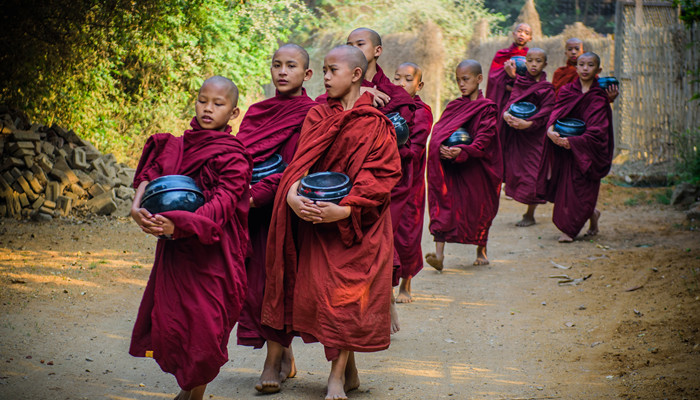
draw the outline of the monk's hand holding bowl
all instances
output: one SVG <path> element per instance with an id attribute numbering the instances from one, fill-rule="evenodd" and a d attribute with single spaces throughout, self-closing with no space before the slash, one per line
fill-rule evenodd
<path id="1" fill-rule="evenodd" d="M 313 222 L 321 222 L 321 211 L 313 201 L 302 196 L 298 195 L 297 191 L 300 181 L 296 181 L 292 186 L 288 192 L 287 197 L 287 202 L 290 207 L 298 217 L 306 221 Z"/>
<path id="2" fill-rule="evenodd" d="M 361 87 L 359 92 L 362 94 L 366 92 L 370 92 L 373 96 L 373 107 L 380 108 L 388 104 L 391 99 L 387 94 L 375 88 Z"/>
<path id="3" fill-rule="evenodd" d="M 444 145 L 440 145 L 439 152 L 440 150 L 440 157 L 443 159 L 447 159 L 452 160 L 457 158 L 461 152 L 461 148 L 457 147 L 448 147 Z"/>
<path id="4" fill-rule="evenodd" d="M 515 129 L 522 130 L 529 128 L 534 123 L 531 121 L 524 120 L 516 117 L 510 116 L 510 119 L 506 119 L 507 124 L 512 127 Z"/>
<path id="5" fill-rule="evenodd" d="M 619 89 L 618 85 L 611 85 L 606 88 L 606 92 L 610 101 L 611 102 L 612 102 L 618 97 L 619 93 Z"/>
<path id="6" fill-rule="evenodd" d="M 566 149 L 570 149 L 570 144 L 567 138 L 563 138 L 555 131 L 554 130 L 554 126 L 550 126 L 547 131 L 547 135 L 553 143 L 557 145 Z"/>
<path id="7" fill-rule="evenodd" d="M 160 232 L 157 236 L 163 235 L 170 236 L 174 233 L 175 224 L 169 219 L 159 214 L 155 214 L 155 218 L 157 222 L 160 226 Z"/>
<path id="8" fill-rule="evenodd" d="M 321 223 L 329 223 L 338 221 L 349 217 L 351 212 L 351 206 L 341 206 L 331 202 L 316 201 L 316 205 L 321 211 L 320 215 L 321 219 L 320 221 L 314 221 L 314 224 Z"/>
<path id="9" fill-rule="evenodd" d="M 516 74 L 516 66 L 515 61 L 511 59 L 512 60 L 507 60 L 504 64 L 504 70 L 509 77 L 514 78 L 515 78 Z"/>
<path id="10" fill-rule="evenodd" d="M 132 218 L 138 224 L 142 231 L 148 234 L 160 234 L 161 230 L 160 226 L 154 217 L 149 211 L 144 208 L 132 208 L 130 214 Z"/>

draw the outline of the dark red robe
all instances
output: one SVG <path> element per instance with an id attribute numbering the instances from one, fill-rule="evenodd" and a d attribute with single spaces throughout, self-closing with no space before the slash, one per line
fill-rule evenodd
<path id="1" fill-rule="evenodd" d="M 158 240 L 154 265 L 145 290 L 133 331 L 129 353 L 137 358 L 152 355 L 164 371 L 174 374 L 180 387 L 189 390 L 212 381 L 218 373 L 221 366 L 228 361 L 227 345 L 231 331 L 236 322 L 245 299 L 246 281 L 244 258 L 248 244 L 247 225 L 249 190 L 252 162 L 239 140 L 230 134 L 230 127 L 224 132 L 201 129 L 194 118 L 191 129 L 178 138 L 169 134 L 156 134 L 149 138 L 146 144 L 135 175 L 134 187 L 163 175 L 178 174 L 190 176 L 203 192 L 206 203 L 195 212 L 172 211 L 161 214 L 174 222 L 173 240 Z"/>
<path id="2" fill-rule="evenodd" d="M 302 129 L 295 158 L 285 171 L 277 192 L 268 243 L 267 262 L 267 276 L 262 315 L 262 323 L 277 329 L 291 326 L 306 341 L 317 340 L 327 347 L 327 358 L 336 358 L 339 349 L 355 351 L 375 351 L 386 349 L 390 342 L 390 304 L 393 245 L 389 206 L 391 189 L 400 177 L 400 163 L 395 136 L 390 121 L 371 105 L 372 96 L 364 93 L 351 110 L 343 111 L 339 101 L 332 99 L 327 103 L 313 108 L 309 113 Z M 314 224 L 298 219 L 286 202 L 287 191 L 307 170 L 311 173 L 322 171 L 342 172 L 349 176 L 353 185 L 351 192 L 339 204 L 353 208 L 350 217 L 333 223 Z"/>
<path id="3" fill-rule="evenodd" d="M 412 179 L 408 201 L 399 220 L 398 232 L 395 236 L 395 244 L 400 260 L 400 268 L 395 269 L 393 281 L 394 286 L 398 284 L 401 278 L 406 279 L 417 275 L 423 267 L 423 258 L 421 247 L 425 206 L 425 186 L 426 144 L 432 128 L 433 117 L 431 108 L 416 95 L 414 99 L 417 106 L 415 114 L 415 127 L 411 134 L 411 152 L 413 156 L 412 169 Z"/>
<path id="4" fill-rule="evenodd" d="M 535 104 L 538 113 L 526 120 L 534 122 L 532 126 L 526 129 L 520 130 L 510 127 L 501 116 L 501 127 L 504 141 L 503 145 L 504 172 L 505 178 L 505 193 L 517 201 L 526 204 L 538 204 L 545 203 L 544 199 L 537 196 L 537 181 L 549 117 L 554 105 L 554 92 L 552 84 L 546 80 L 546 73 L 543 71 L 539 83 L 529 74 L 517 77 L 510 99 L 504 110 L 508 110 L 512 103 L 526 101 Z"/>
<path id="5" fill-rule="evenodd" d="M 245 304 L 238 322 L 237 332 L 238 344 L 261 348 L 268 339 L 289 347 L 293 338 L 293 333 L 274 329 L 260 323 L 265 281 L 265 254 L 274 198 L 282 173 L 267 177 L 252 185 L 251 194 L 255 207 L 250 210 L 248 225 L 251 246 L 246 262 L 248 289 Z M 302 95 L 293 97 L 279 95 L 252 105 L 248 110 L 241 124 L 237 137 L 246 147 L 255 162 L 264 161 L 274 154 L 280 154 L 286 163 L 290 163 L 293 158 L 302 124 L 309 110 L 318 104 L 308 97 L 304 88 Z"/>
<path id="6" fill-rule="evenodd" d="M 576 68 L 576 61 L 567 60 L 567 65 L 557 68 L 554 73 L 552 83 L 554 87 L 555 94 L 558 94 L 560 89 L 565 85 L 574 81 L 578 79 L 578 74 Z"/>
<path id="7" fill-rule="evenodd" d="M 496 105 L 492 101 L 485 99 L 479 90 L 479 97 L 473 101 L 466 97 L 462 97 L 450 102 L 433 129 L 428 152 L 428 196 L 430 220 L 430 231 L 436 242 L 447 242 L 473 244 L 483 246 L 487 243 L 489 229 L 498 209 L 502 171 L 502 160 L 501 149 L 497 133 L 498 118 Z M 469 145 L 458 145 L 463 150 L 455 160 L 440 160 L 439 149 L 442 142 L 463 125 L 475 140 Z"/>
<path id="8" fill-rule="evenodd" d="M 614 138 L 612 122 L 612 113 L 606 92 L 599 87 L 596 79 L 588 92 L 582 93 L 580 80 L 576 80 L 561 89 L 547 126 L 553 125 L 557 119 L 567 117 L 582 119 L 586 124 L 586 132 L 581 136 L 567 138 L 572 148 L 568 150 L 555 144 L 547 138 L 539 174 L 538 195 L 543 196 L 549 201 L 554 203 L 553 220 L 558 229 L 572 238 L 576 237 L 587 221 L 593 214 L 597 201 L 601 179 L 609 172 L 612 162 L 614 147 Z"/>
<path id="9" fill-rule="evenodd" d="M 510 96 L 510 91 L 505 87 L 514 85 L 515 78 L 511 78 L 505 71 L 503 67 L 505 62 L 515 56 L 526 56 L 529 49 L 527 46 L 520 49 L 513 43 L 509 48 L 498 50 L 494 57 L 489 70 L 485 97 L 493 101 L 498 107 L 497 112 L 502 115 L 505 106 Z"/>

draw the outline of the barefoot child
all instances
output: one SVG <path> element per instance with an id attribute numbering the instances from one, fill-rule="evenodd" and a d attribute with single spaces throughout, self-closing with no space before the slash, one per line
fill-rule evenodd
<path id="1" fill-rule="evenodd" d="M 312 72 L 309 68 L 309 55 L 303 48 L 294 44 L 286 44 L 279 48 L 272 57 L 271 76 L 277 92 L 274 97 L 252 105 L 247 112 L 241 124 L 237 137 L 246 147 L 254 162 L 263 162 L 276 153 L 288 164 L 293 158 L 302 124 L 309 110 L 318 103 L 308 97 L 302 85 L 311 78 Z M 280 391 L 280 383 L 296 374 L 291 345 L 294 333 L 273 329 L 261 324 L 260 319 L 265 281 L 265 253 L 274 197 L 282 174 L 278 173 L 263 179 L 251 186 L 250 210 L 248 226 L 252 250 L 246 261 L 248 288 L 245 305 L 241 313 L 237 330 L 238 344 L 260 348 L 267 342 L 267 356 L 259 382 L 254 386 L 258 392 L 273 393 Z"/>
<path id="2" fill-rule="evenodd" d="M 206 80 L 200 89 L 195 107 L 196 116 L 191 123 L 192 128 L 179 137 L 164 133 L 151 136 L 146 143 L 134 180 L 137 191 L 131 211 L 132 217 L 145 233 L 170 236 L 175 240 L 158 240 L 154 265 L 144 293 L 133 331 L 129 353 L 137 357 L 153 357 L 164 371 L 174 374 L 182 390 L 176 399 L 201 400 L 207 384 L 216 377 L 221 366 L 228 361 L 227 346 L 230 333 L 237 320 L 245 298 L 246 284 L 244 256 L 248 244 L 247 225 L 249 190 L 252 162 L 240 141 L 232 135 L 228 121 L 237 117 L 238 89 L 229 79 L 215 76 Z M 205 204 L 195 212 L 171 211 L 153 215 L 139 206 L 148 181 L 171 173 L 192 177 L 205 196 Z"/>
<path id="3" fill-rule="evenodd" d="M 482 96 L 479 85 L 483 80 L 481 65 L 476 60 L 464 60 L 456 67 L 456 80 L 463 96 L 450 102 L 434 127 L 429 146 L 428 159 L 428 196 L 430 219 L 430 231 L 436 243 L 436 252 L 427 254 L 426 261 L 439 271 L 443 268 L 445 242 L 472 244 L 477 245 L 475 265 L 488 264 L 486 247 L 489 229 L 498 209 L 502 171 L 501 149 L 497 134 L 497 108 L 495 104 Z M 472 144 L 447 147 L 442 144 L 459 127 L 464 127 L 473 138 Z"/>
<path id="4" fill-rule="evenodd" d="M 303 125 L 294 159 L 284 172 L 275 200 L 267 251 L 267 277 L 261 322 L 276 329 L 282 329 L 287 326 L 300 333 L 305 342 L 318 341 L 324 345 L 327 360 L 332 361 L 326 399 L 347 399 L 346 392 L 359 386 L 354 351 L 368 352 L 386 349 L 390 343 L 390 306 L 393 248 L 392 231 L 389 211 L 390 191 L 400 177 L 400 160 L 391 122 L 372 106 L 372 96 L 368 92 L 360 96 L 360 86 L 367 63 L 361 51 L 353 47 L 344 45 L 335 48 L 326 55 L 323 70 L 329 102 L 312 108 Z M 314 202 L 296 194 L 300 179 L 307 174 L 323 171 L 342 172 L 348 176 L 353 186 L 350 193 L 338 205 L 327 202 Z"/>
<path id="5" fill-rule="evenodd" d="M 425 204 L 425 177 L 426 143 L 431 130 L 433 121 L 432 110 L 417 94 L 424 86 L 422 79 L 422 70 L 415 63 L 403 63 L 396 69 L 393 83 L 404 88 L 413 98 L 416 104 L 414 128 L 410 135 L 410 146 L 413 157 L 412 166 L 412 179 L 408 201 L 399 221 L 398 231 L 395 237 L 395 243 L 401 266 L 394 271 L 393 286 L 398 285 L 400 280 L 399 293 L 395 301 L 399 303 L 407 303 L 412 301 L 411 292 L 411 280 L 423 268 L 423 258 L 421 249 Z"/>
<path id="6" fill-rule="evenodd" d="M 498 106 L 498 114 L 501 115 L 508 100 L 516 77 L 516 71 L 515 62 L 510 59 L 515 56 L 526 56 L 528 49 L 527 44 L 532 40 L 532 28 L 527 23 L 519 23 L 512 32 L 513 42 L 509 48 L 498 50 L 493 59 L 489 70 L 485 97 L 493 101 Z"/>
<path id="7" fill-rule="evenodd" d="M 554 92 L 552 84 L 546 80 L 546 74 L 543 70 L 547 63 L 547 56 L 543 49 L 531 48 L 526 56 L 527 74 L 523 76 L 518 76 L 505 111 L 501 128 L 503 135 L 503 153 L 505 176 L 505 191 L 506 195 L 521 203 L 528 205 L 527 210 L 521 221 L 517 222 L 515 226 L 522 227 L 530 226 L 535 224 L 534 212 L 538 204 L 542 204 L 546 201 L 536 195 L 537 178 L 546 134 L 547 123 L 554 104 Z M 508 110 L 512 104 L 521 101 L 527 101 L 537 106 L 537 113 L 526 120 L 514 117 Z"/>
<path id="8" fill-rule="evenodd" d="M 600 71 L 600 58 L 594 53 L 585 53 L 577 59 L 577 68 L 579 79 L 562 88 L 548 123 L 547 137 L 539 177 L 538 194 L 546 196 L 547 200 L 554 203 L 553 222 L 562 233 L 559 242 L 571 242 L 584 226 L 586 221 L 590 219 L 590 228 L 586 235 L 594 235 L 598 233 L 598 220 L 601 214 L 596 208 L 596 204 L 601 180 L 610 170 L 614 147 L 614 139 L 612 125 L 612 114 L 607 95 L 598 85 L 596 76 Z M 555 120 L 566 117 L 575 118 L 585 121 L 586 131 L 580 136 L 562 138 L 554 129 Z"/>
<path id="9" fill-rule="evenodd" d="M 578 57 L 584 53 L 583 46 L 583 42 L 577 38 L 569 38 L 565 44 L 565 55 L 567 59 L 567 65 L 557 68 L 554 73 L 552 82 L 554 86 L 555 94 L 558 97 L 559 90 L 565 85 L 578 79 L 578 75 L 576 66 Z M 611 85 L 605 90 L 611 104 L 619 94 L 619 89 L 617 85 Z"/>

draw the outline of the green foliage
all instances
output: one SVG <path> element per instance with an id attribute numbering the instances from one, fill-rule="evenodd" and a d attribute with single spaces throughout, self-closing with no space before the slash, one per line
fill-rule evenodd
<path id="1" fill-rule="evenodd" d="M 696 129 L 689 129 L 683 132 L 672 133 L 672 142 L 678 148 L 676 159 L 676 171 L 681 181 L 686 181 L 695 184 L 700 184 L 700 130 Z"/>
<path id="2" fill-rule="evenodd" d="M 680 6 L 681 9 L 680 18 L 684 23 L 687 27 L 691 27 L 695 23 L 700 22 L 700 3 L 696 0 L 673 0 L 673 6 Z"/>
<path id="3" fill-rule="evenodd" d="M 0 17 L 4 28 L 0 38 L 0 83 L 0 102 L 25 110 L 35 121 L 49 124 L 54 122 L 72 129 L 95 144 L 100 150 L 113 152 L 121 159 L 136 160 L 146 136 L 159 131 L 182 132 L 193 115 L 193 104 L 196 91 L 205 77 L 216 74 L 232 78 L 240 88 L 242 105 L 260 96 L 261 85 L 269 81 L 269 57 L 279 43 L 287 40 L 292 32 L 306 29 L 304 21 L 314 20 L 301 0 L 249 0 L 245 1 L 211 0 L 184 1 L 178 0 L 132 2 L 124 0 L 58 0 L 50 2 L 13 0 L 14 6 L 7 6 L 8 13 Z"/>

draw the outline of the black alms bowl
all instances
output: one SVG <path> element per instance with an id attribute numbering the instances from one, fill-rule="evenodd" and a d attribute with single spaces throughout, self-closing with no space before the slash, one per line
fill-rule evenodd
<path id="1" fill-rule="evenodd" d="M 612 85 L 616 85 L 619 86 L 619 81 L 613 76 L 608 76 L 606 77 L 602 77 L 598 78 L 598 83 L 599 85 L 602 89 L 607 91 L 607 88 Z"/>
<path id="2" fill-rule="evenodd" d="M 299 195 L 314 201 L 321 201 L 332 202 L 337 204 L 350 192 L 352 185 L 348 176 L 342 173 L 334 172 L 317 172 L 302 178 L 297 191 Z"/>
<path id="3" fill-rule="evenodd" d="M 554 125 L 554 131 L 558 133 L 562 137 L 566 137 L 579 136 L 583 134 L 586 129 L 586 125 L 584 121 L 578 119 L 572 118 L 563 118 L 556 121 Z"/>
<path id="4" fill-rule="evenodd" d="M 392 123 L 396 132 L 397 143 L 400 146 L 404 145 L 408 141 L 410 132 L 406 121 L 397 111 L 386 115 Z"/>
<path id="5" fill-rule="evenodd" d="M 193 212 L 203 205 L 205 201 L 203 194 L 192 178 L 182 175 L 166 175 L 155 179 L 146 186 L 141 206 L 153 214 L 177 210 Z"/>
<path id="6" fill-rule="evenodd" d="M 274 154 L 269 158 L 261 162 L 254 163 L 252 171 L 252 176 L 251 183 L 256 183 L 265 178 L 269 176 L 274 174 L 283 172 L 287 165 L 279 154 Z"/>
<path id="7" fill-rule="evenodd" d="M 471 136 L 464 128 L 460 127 L 454 132 L 445 140 L 444 140 L 442 144 L 448 147 L 459 145 L 468 145 L 472 143 L 473 139 Z"/>
<path id="8" fill-rule="evenodd" d="M 516 73 L 519 75 L 523 76 L 527 73 L 526 58 L 527 57 L 521 56 L 513 56 L 515 57 L 511 57 L 511 60 L 515 61 L 516 67 Z"/>
<path id="9" fill-rule="evenodd" d="M 508 112 L 514 117 L 522 119 L 526 119 L 534 116 L 537 112 L 537 107 L 532 103 L 524 101 L 513 103 L 510 107 Z"/>

